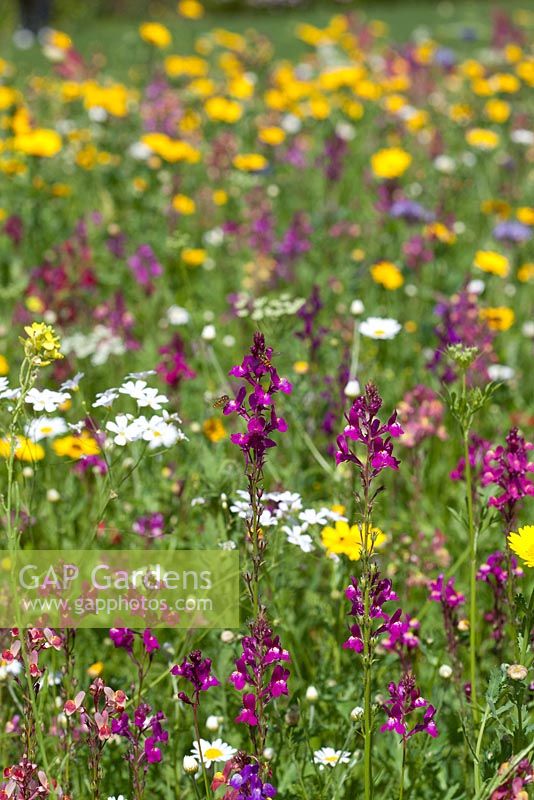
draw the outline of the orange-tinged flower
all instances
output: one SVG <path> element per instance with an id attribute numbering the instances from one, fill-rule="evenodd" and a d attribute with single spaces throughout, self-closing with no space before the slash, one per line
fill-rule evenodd
<path id="1" fill-rule="evenodd" d="M 217 416 L 204 421 L 202 428 L 204 434 L 209 441 L 215 443 L 227 437 L 227 432 L 221 420 Z"/>

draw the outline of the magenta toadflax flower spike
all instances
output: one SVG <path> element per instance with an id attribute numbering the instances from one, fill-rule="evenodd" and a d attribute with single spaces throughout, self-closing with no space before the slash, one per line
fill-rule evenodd
<path id="1" fill-rule="evenodd" d="M 490 498 L 489 505 L 497 508 L 505 520 L 507 534 L 514 526 L 516 508 L 519 502 L 526 496 L 534 496 L 534 482 L 530 476 L 534 473 L 534 462 L 529 461 L 529 452 L 534 449 L 534 444 L 526 441 L 516 428 L 512 428 L 506 438 L 506 445 L 497 447 L 487 452 L 483 463 L 482 486 L 495 485 L 502 490 L 500 494 L 496 494 Z"/>
<path id="2" fill-rule="evenodd" d="M 366 458 L 369 465 L 369 478 L 373 479 L 385 468 L 398 469 L 399 461 L 392 455 L 393 449 L 392 438 L 398 438 L 404 432 L 397 421 L 397 411 L 393 412 L 386 423 L 382 424 L 377 416 L 382 404 L 382 400 L 374 383 L 368 383 L 365 388 L 365 393 L 357 398 L 346 416 L 348 424 L 341 435 L 337 438 L 338 450 L 336 454 L 336 464 L 349 461 L 355 463 L 361 470 L 365 470 L 365 462 L 355 454 L 352 443 L 361 442 L 367 451 Z"/>
<path id="3" fill-rule="evenodd" d="M 491 635 L 496 644 L 496 650 L 500 655 L 500 646 L 504 636 L 504 629 L 507 619 L 506 610 L 506 600 L 508 577 L 508 569 L 507 558 L 504 552 L 496 551 L 490 555 L 485 563 L 481 565 L 476 575 L 477 580 L 487 583 L 491 588 L 493 595 L 493 608 L 484 614 L 484 618 L 491 626 Z M 520 578 L 523 574 L 523 570 L 518 566 L 516 557 L 512 556 L 509 561 L 513 576 Z"/>
<path id="4" fill-rule="evenodd" d="M 236 668 L 229 678 L 235 688 L 240 691 L 248 687 L 251 691 L 243 693 L 243 707 L 236 719 L 257 730 L 256 748 L 259 754 L 263 752 L 267 730 L 264 708 L 275 698 L 288 694 L 287 682 L 289 678 L 289 670 L 282 665 L 291 661 L 289 652 L 282 647 L 278 636 L 275 636 L 264 615 L 261 611 L 259 616 L 250 626 L 250 635 L 242 638 L 242 653 L 235 661 Z"/>
<path id="5" fill-rule="evenodd" d="M 376 570 L 371 578 L 368 601 L 367 615 L 370 621 L 381 620 L 381 624 L 377 627 L 370 627 L 370 637 L 372 641 L 382 634 L 395 635 L 395 627 L 402 628 L 401 618 L 402 612 L 399 607 L 391 616 L 382 608 L 386 602 L 398 600 L 396 593 L 392 589 L 392 585 L 390 579 L 381 579 L 379 574 Z M 353 577 L 349 586 L 345 591 L 345 596 L 353 603 L 349 614 L 359 620 L 354 624 L 350 626 L 350 636 L 343 644 L 344 649 L 351 649 L 357 653 L 362 653 L 364 649 L 364 643 L 362 635 L 362 626 L 366 615 L 365 600 L 364 596 L 358 585 L 357 580 Z"/>
<path id="6" fill-rule="evenodd" d="M 184 703 L 194 706 L 198 706 L 200 702 L 200 693 L 220 684 L 217 678 L 211 674 L 211 659 L 207 658 L 203 659 L 200 650 L 194 650 L 183 661 L 180 665 L 173 666 L 170 674 L 181 677 L 191 683 L 193 691 L 191 697 L 184 691 L 179 691 L 178 696 Z"/>
<path id="7" fill-rule="evenodd" d="M 412 674 L 408 673 L 404 675 L 397 685 L 392 681 L 388 686 L 390 697 L 385 703 L 388 720 L 380 727 L 381 732 L 393 731 L 402 737 L 404 742 L 417 733 L 423 732 L 435 738 L 440 734 L 434 721 L 436 710 L 431 704 L 422 697 Z M 419 709 L 424 709 L 423 719 L 410 729 L 407 717 Z"/>
<path id="8" fill-rule="evenodd" d="M 436 580 L 429 582 L 429 587 L 430 591 L 429 600 L 433 602 L 439 602 L 441 606 L 447 640 L 448 649 L 455 668 L 455 678 L 459 680 L 461 676 L 462 668 L 461 663 L 458 657 L 458 642 L 457 637 L 458 615 L 457 608 L 465 603 L 465 596 L 454 589 L 455 578 L 450 578 L 446 583 L 443 574 L 440 574 Z"/>
<path id="9" fill-rule="evenodd" d="M 250 351 L 250 355 L 246 355 L 240 365 L 235 365 L 228 374 L 241 379 L 244 383 L 238 391 L 235 399 L 227 402 L 223 410 L 224 415 L 236 413 L 247 422 L 246 433 L 236 433 L 231 435 L 231 441 L 242 449 L 248 469 L 252 465 L 261 472 L 264 464 L 266 450 L 277 445 L 270 435 L 276 431 L 284 432 L 288 429 L 285 420 L 277 415 L 273 400 L 274 395 L 279 391 L 290 395 L 292 388 L 290 382 L 280 377 L 271 361 L 274 349 L 266 346 L 263 334 L 256 331 Z"/>

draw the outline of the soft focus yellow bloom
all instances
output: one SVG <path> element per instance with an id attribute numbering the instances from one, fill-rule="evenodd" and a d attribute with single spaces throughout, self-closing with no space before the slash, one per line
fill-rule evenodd
<path id="1" fill-rule="evenodd" d="M 516 215 L 518 220 L 525 225 L 534 226 L 534 208 L 525 206 L 517 209 Z"/>
<path id="2" fill-rule="evenodd" d="M 285 131 L 279 127 L 273 126 L 260 129 L 258 136 L 259 139 L 262 143 L 274 146 L 278 145 L 284 142 L 286 135 Z"/>
<path id="3" fill-rule="evenodd" d="M 227 437 L 227 433 L 223 423 L 217 416 L 204 421 L 202 428 L 204 434 L 208 440 L 215 443 Z"/>
<path id="4" fill-rule="evenodd" d="M 99 661 L 94 663 L 87 668 L 87 673 L 91 678 L 95 678 L 100 676 L 104 670 L 104 666 L 103 662 Z"/>
<path id="5" fill-rule="evenodd" d="M 499 253 L 492 251 L 486 251 L 480 250 L 476 252 L 474 259 L 474 266 L 486 272 L 494 274 L 504 278 L 507 277 L 510 271 L 510 264 L 507 257 Z"/>
<path id="6" fill-rule="evenodd" d="M 207 75 L 209 67 L 207 62 L 203 59 L 197 56 L 186 56 L 172 55 L 165 58 L 164 67 L 166 72 L 169 77 L 202 77 Z"/>
<path id="7" fill-rule="evenodd" d="M 186 141 L 172 139 L 165 134 L 159 133 L 151 133 L 142 136 L 141 141 L 145 144 L 156 154 L 170 163 L 184 162 L 190 164 L 199 163 L 201 156 L 199 151 Z"/>
<path id="8" fill-rule="evenodd" d="M 16 441 L 15 458 L 21 461 L 28 462 L 35 462 L 43 459 L 45 455 L 44 449 L 40 444 L 35 443 L 23 436 L 17 436 Z M 8 439 L 0 439 L 0 456 L 8 460 L 11 451 L 10 444 Z"/>
<path id="9" fill-rule="evenodd" d="M 510 549 L 523 560 L 528 567 L 534 567 L 534 525 L 528 525 L 519 528 L 517 532 L 510 532 L 508 539 Z"/>
<path id="10" fill-rule="evenodd" d="M 247 172 L 255 172 L 260 171 L 266 168 L 268 164 L 267 160 L 263 155 L 255 153 L 250 153 L 248 154 L 239 154 L 233 158 L 233 164 L 236 169 Z"/>
<path id="11" fill-rule="evenodd" d="M 60 151 L 62 146 L 62 141 L 60 136 L 55 130 L 42 128 L 23 133 L 16 135 L 13 141 L 13 145 L 14 149 L 27 155 L 42 157 L 52 157 Z"/>
<path id="12" fill-rule="evenodd" d="M 0 109 L 1 111 L 5 110 L 9 108 L 17 102 L 19 98 L 19 93 L 15 90 L 9 87 L 0 85 Z"/>
<path id="13" fill-rule="evenodd" d="M 204 14 L 204 6 L 197 0 L 181 0 L 178 4 L 177 10 L 180 15 L 188 19 L 200 19 Z"/>
<path id="14" fill-rule="evenodd" d="M 473 128 L 466 132 L 466 140 L 468 144 L 478 149 L 485 150 L 493 150 L 499 145 L 500 141 L 499 135 L 493 131 L 481 128 Z"/>
<path id="15" fill-rule="evenodd" d="M 502 200 L 491 199 L 481 202 L 481 211 L 486 214 L 495 214 L 504 219 L 510 216 L 511 210 L 510 204 Z"/>
<path id="16" fill-rule="evenodd" d="M 172 40 L 169 30 L 162 24 L 154 22 L 148 22 L 140 25 L 139 30 L 140 37 L 146 42 L 161 49 L 163 49 L 169 46 Z"/>
<path id="17" fill-rule="evenodd" d="M 411 155 L 402 149 L 397 147 L 381 149 L 371 157 L 371 166 L 374 173 L 377 177 L 387 179 L 394 179 L 403 175 L 410 165 L 412 161 Z"/>
<path id="18" fill-rule="evenodd" d="M 302 360 L 300 361 L 296 361 L 293 365 L 293 369 L 295 373 L 301 375 L 306 374 L 309 370 L 309 362 Z"/>
<path id="19" fill-rule="evenodd" d="M 402 286 L 404 281 L 401 271 L 396 265 L 391 262 L 386 261 L 382 261 L 372 265 L 370 272 L 374 281 L 389 290 L 395 290 Z"/>
<path id="20" fill-rule="evenodd" d="M 100 454 L 100 448 L 96 440 L 86 432 L 83 432 L 80 436 L 70 435 L 56 439 L 52 442 L 52 447 L 55 453 L 59 456 L 63 456 L 77 460 L 85 456 Z"/>
<path id="21" fill-rule="evenodd" d="M 530 262 L 522 265 L 518 268 L 517 275 L 518 279 L 522 282 L 526 282 L 534 280 L 534 262 Z"/>
<path id="22" fill-rule="evenodd" d="M 357 561 L 361 557 L 362 545 L 362 533 L 360 527 L 356 525 L 349 526 L 348 522 L 342 520 L 336 521 L 334 526 L 326 526 L 321 533 L 322 544 L 326 549 L 329 554 L 346 555 L 350 560 Z M 374 527 L 370 529 L 367 545 L 372 553 L 378 547 L 384 544 L 387 538 L 379 528 Z"/>
<path id="23" fill-rule="evenodd" d="M 506 331 L 512 326 L 515 320 L 515 314 L 512 308 L 501 306 L 503 307 L 496 307 L 481 309 L 480 315 L 486 322 L 490 329 L 500 331 Z"/>
<path id="24" fill-rule="evenodd" d="M 196 209 L 196 205 L 195 201 L 191 198 L 182 194 L 178 194 L 173 197 L 172 202 L 173 209 L 178 213 L 182 215 L 191 215 L 195 213 Z"/>
<path id="25" fill-rule="evenodd" d="M 213 201 L 217 206 L 221 206 L 225 205 L 228 201 L 228 196 L 227 192 L 223 189 L 218 189 L 213 191 L 212 196 Z"/>
<path id="26" fill-rule="evenodd" d="M 204 107 L 206 114 L 211 120 L 223 122 L 230 124 L 236 123 L 241 117 L 243 113 L 243 108 L 237 101 L 218 96 L 207 99 Z"/>
<path id="27" fill-rule="evenodd" d="M 487 101 L 484 107 L 484 112 L 490 121 L 498 123 L 504 123 L 509 119 L 511 112 L 511 108 L 508 102 L 497 99 L 492 99 Z"/>
<path id="28" fill-rule="evenodd" d="M 8 374 L 9 372 L 9 364 L 5 356 L 1 354 L 0 355 L 0 376 L 4 376 Z"/>
<path id="29" fill-rule="evenodd" d="M 25 356 L 30 359 L 36 365 L 41 366 L 45 366 L 51 363 L 51 361 L 64 358 L 60 351 L 60 341 L 52 326 L 42 323 L 35 322 L 30 326 L 25 326 L 26 339 L 20 339 L 24 347 Z"/>
<path id="30" fill-rule="evenodd" d="M 204 263 L 206 256 L 206 250 L 199 248 L 187 248 L 181 251 L 181 258 L 184 263 L 188 266 L 192 267 L 196 267 L 200 266 Z"/>
<path id="31" fill-rule="evenodd" d="M 434 222 L 425 226 L 424 230 L 424 234 L 431 239 L 435 239 L 444 244 L 454 244 L 457 238 L 455 232 L 442 223 L 440 222 Z"/>

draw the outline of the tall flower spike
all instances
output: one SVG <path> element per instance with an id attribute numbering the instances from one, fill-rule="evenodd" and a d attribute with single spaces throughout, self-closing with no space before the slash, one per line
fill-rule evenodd
<path id="1" fill-rule="evenodd" d="M 403 429 L 397 421 L 397 411 L 393 412 L 386 423 L 382 424 L 377 416 L 383 403 L 376 386 L 372 383 L 368 383 L 365 388 L 365 393 L 356 398 L 346 417 L 348 424 L 341 435 L 337 437 L 338 450 L 336 454 L 336 465 L 348 461 L 355 463 L 360 469 L 364 468 L 364 463 L 354 450 L 352 443 L 361 443 L 367 451 L 367 459 L 370 464 L 370 479 L 374 478 L 385 468 L 398 469 L 399 461 L 392 455 L 393 449 L 392 438 L 397 438 L 402 435 Z"/>
<path id="2" fill-rule="evenodd" d="M 247 429 L 245 433 L 236 433 L 231 435 L 231 441 L 242 449 L 247 466 L 252 462 L 261 470 L 264 463 L 266 450 L 277 445 L 270 435 L 276 431 L 284 432 L 288 429 L 285 420 L 277 415 L 273 399 L 274 395 L 280 391 L 287 394 L 291 394 L 292 386 L 286 379 L 280 378 L 276 369 L 272 363 L 273 349 L 266 346 L 265 339 L 262 333 L 256 331 L 249 355 L 245 356 L 241 364 L 233 367 L 228 374 L 242 380 L 244 385 L 239 389 L 234 400 L 227 402 L 223 410 L 224 415 L 235 413 L 246 421 Z"/>
<path id="3" fill-rule="evenodd" d="M 220 684 L 217 678 L 211 674 L 211 660 L 208 658 L 203 659 L 200 650 L 194 650 L 183 661 L 180 665 L 175 665 L 171 670 L 171 674 L 185 679 L 192 685 L 193 691 L 192 697 L 183 691 L 178 692 L 178 697 L 185 703 L 189 705 L 199 705 L 200 693 Z"/>
<path id="4" fill-rule="evenodd" d="M 381 732 L 393 731 L 406 740 L 419 732 L 423 732 L 435 738 L 439 735 L 434 719 L 437 710 L 421 696 L 412 674 L 407 673 L 398 684 L 391 682 L 388 687 L 390 697 L 385 703 L 388 720 L 381 728 Z M 408 717 L 419 709 L 424 709 L 423 720 L 409 729 Z"/>

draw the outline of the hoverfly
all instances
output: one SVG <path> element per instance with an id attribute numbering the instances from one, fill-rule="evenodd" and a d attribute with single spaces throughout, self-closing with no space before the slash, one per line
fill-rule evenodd
<path id="1" fill-rule="evenodd" d="M 265 354 L 260 354 L 259 356 L 258 354 L 258 359 L 263 366 L 268 369 L 272 367 L 272 363 L 269 357 Z"/>
<path id="2" fill-rule="evenodd" d="M 224 394 L 216 399 L 213 403 L 213 408 L 217 408 L 218 409 L 223 407 L 230 401 L 230 397 L 228 395 Z"/>

